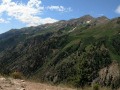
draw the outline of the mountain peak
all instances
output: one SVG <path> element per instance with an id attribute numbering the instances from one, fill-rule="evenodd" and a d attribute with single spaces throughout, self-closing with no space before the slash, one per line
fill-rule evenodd
<path id="1" fill-rule="evenodd" d="M 91 20 L 95 18 L 90 15 L 85 15 L 81 17 L 80 18 L 80 19 L 89 20 Z"/>
<path id="2" fill-rule="evenodd" d="M 102 24 L 108 22 L 110 19 L 105 16 L 101 16 L 101 17 L 96 18 L 96 23 L 98 24 Z"/>
<path id="3" fill-rule="evenodd" d="M 77 25 L 84 24 L 87 22 L 90 22 L 94 20 L 95 18 L 89 15 L 85 15 L 79 18 L 69 20 L 70 23 L 77 23 Z"/>
<path id="4" fill-rule="evenodd" d="M 81 18 L 94 18 L 92 16 L 88 14 L 88 15 L 81 16 Z"/>
<path id="5" fill-rule="evenodd" d="M 110 19 L 105 16 L 100 16 L 102 17 L 98 17 L 97 19 L 108 20 Z"/>

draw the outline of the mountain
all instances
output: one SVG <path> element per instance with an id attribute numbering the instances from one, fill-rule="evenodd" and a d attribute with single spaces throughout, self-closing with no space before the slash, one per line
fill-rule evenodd
<path id="1" fill-rule="evenodd" d="M 56 84 L 64 84 L 71 85 L 79 87 L 83 87 L 86 85 L 90 85 L 94 83 L 98 83 L 103 86 L 109 86 L 113 88 L 118 88 L 120 85 L 120 73 L 119 69 L 120 53 L 120 17 L 112 19 L 108 19 L 108 18 L 104 16 L 96 18 L 93 17 L 89 15 L 84 16 L 76 19 L 72 19 L 67 21 L 64 20 L 56 22 L 56 23 L 41 25 L 34 27 L 29 27 L 18 29 L 14 29 L 0 35 L 0 73 L 9 75 L 14 72 L 17 71 L 21 72 L 26 78 L 34 80 L 41 82 L 48 82 Z"/>

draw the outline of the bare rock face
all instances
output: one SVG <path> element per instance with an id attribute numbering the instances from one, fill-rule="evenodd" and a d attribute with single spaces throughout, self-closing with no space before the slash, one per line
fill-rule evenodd
<path id="1" fill-rule="evenodd" d="M 113 88 L 116 88 L 120 86 L 120 71 L 119 64 L 117 62 L 113 62 L 111 65 L 100 70 L 99 75 L 99 77 L 95 80 L 94 81 L 95 84 L 96 82 L 103 86 L 109 86 Z"/>

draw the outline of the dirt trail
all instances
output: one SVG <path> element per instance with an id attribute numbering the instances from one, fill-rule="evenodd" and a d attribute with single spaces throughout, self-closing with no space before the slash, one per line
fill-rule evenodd
<path id="1" fill-rule="evenodd" d="M 64 88 L 58 87 L 44 84 L 39 83 L 27 82 L 26 85 L 26 90 L 74 90 L 76 89 Z"/>
<path id="2" fill-rule="evenodd" d="M 76 89 L 65 88 L 53 86 L 45 84 L 38 83 L 25 81 L 23 80 L 8 78 L 0 77 L 0 90 L 74 90 Z"/>

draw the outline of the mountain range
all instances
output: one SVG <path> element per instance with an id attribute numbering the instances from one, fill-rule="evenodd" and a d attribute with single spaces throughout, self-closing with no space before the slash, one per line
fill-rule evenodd
<path id="1" fill-rule="evenodd" d="M 47 24 L 41 25 L 34 27 L 27 27 L 19 29 L 13 29 L 5 33 L 1 34 L 0 35 L 0 72 L 3 74 L 9 75 L 13 72 L 18 71 L 22 73 L 27 79 L 31 79 L 40 82 L 49 82 L 55 84 L 64 84 L 71 85 L 77 87 L 83 87 L 87 85 L 90 85 L 94 83 L 98 83 L 102 86 L 108 86 L 114 88 L 118 88 L 120 85 L 120 49 L 120 17 L 109 19 L 108 18 L 104 16 L 96 18 L 93 17 L 89 15 L 86 15 L 79 18 L 68 20 L 62 20 L 51 24 Z"/>

